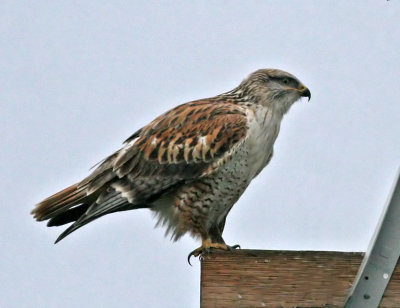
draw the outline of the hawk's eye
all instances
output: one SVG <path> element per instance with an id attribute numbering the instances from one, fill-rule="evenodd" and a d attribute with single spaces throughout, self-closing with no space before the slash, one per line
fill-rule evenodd
<path id="1" fill-rule="evenodd" d="M 287 85 L 288 83 L 289 85 L 289 79 L 288 78 L 284 78 L 283 77 L 282 82 Z"/>

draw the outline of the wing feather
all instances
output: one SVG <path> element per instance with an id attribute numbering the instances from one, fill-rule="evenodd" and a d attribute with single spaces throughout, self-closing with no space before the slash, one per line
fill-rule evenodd
<path id="1" fill-rule="evenodd" d="M 110 182 L 127 177 L 131 182 L 137 178 L 170 177 L 175 180 L 190 180 L 215 172 L 221 165 L 220 160 L 232 155 L 236 147 L 245 139 L 247 131 L 247 120 L 245 112 L 242 108 L 229 102 L 216 102 L 212 100 L 206 100 L 188 103 L 177 107 L 162 115 L 140 130 L 127 140 L 123 148 L 106 159 L 90 176 L 80 183 L 80 186 L 88 186 L 91 192 Z"/>

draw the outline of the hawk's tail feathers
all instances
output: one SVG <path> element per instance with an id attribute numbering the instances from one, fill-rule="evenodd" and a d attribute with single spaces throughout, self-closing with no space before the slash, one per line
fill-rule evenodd
<path id="1" fill-rule="evenodd" d="M 31 213 L 37 221 L 41 221 L 50 219 L 58 215 L 79 204 L 84 203 L 87 196 L 85 189 L 78 186 L 78 184 L 74 184 L 55 194 L 47 198 L 41 202 L 37 204 L 35 208 L 31 212 Z"/>

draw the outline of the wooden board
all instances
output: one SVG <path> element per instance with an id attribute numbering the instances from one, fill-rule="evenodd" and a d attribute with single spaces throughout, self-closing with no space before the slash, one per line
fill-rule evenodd
<path id="1" fill-rule="evenodd" d="M 232 252 L 215 251 L 202 257 L 201 266 L 201 307 L 205 308 L 264 307 L 282 308 L 305 307 L 311 308 L 324 307 L 343 307 L 362 260 L 364 254 L 349 252 L 299 251 L 238 250 L 237 250 Z M 380 307 L 385 308 L 400 307 L 400 266 L 398 266 L 388 286 Z"/>

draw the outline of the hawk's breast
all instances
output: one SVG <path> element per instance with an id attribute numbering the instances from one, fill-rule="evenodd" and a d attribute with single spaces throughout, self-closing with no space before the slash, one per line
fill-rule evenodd
<path id="1" fill-rule="evenodd" d="M 249 166 L 249 171 L 251 179 L 258 175 L 261 171 L 268 163 L 272 157 L 274 144 L 279 132 L 282 115 L 271 109 L 261 106 L 248 110 L 247 115 L 249 129 L 248 130 L 248 135 L 245 142 L 249 152 L 249 156 L 248 160 Z"/>

